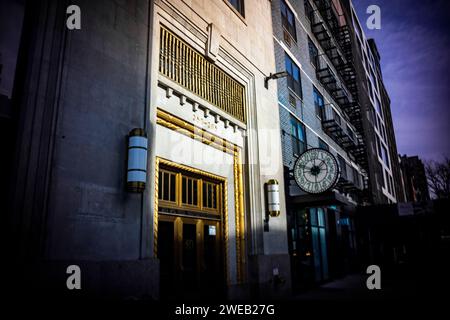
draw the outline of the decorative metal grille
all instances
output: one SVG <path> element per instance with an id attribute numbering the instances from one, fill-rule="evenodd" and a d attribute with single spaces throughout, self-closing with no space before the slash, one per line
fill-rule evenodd
<path id="1" fill-rule="evenodd" d="M 163 27 L 161 27 L 160 42 L 160 53 L 159 72 L 168 78 L 239 120 L 245 123 L 245 88 L 239 83 L 212 63 L 207 60 L 190 46 L 171 32 Z"/>

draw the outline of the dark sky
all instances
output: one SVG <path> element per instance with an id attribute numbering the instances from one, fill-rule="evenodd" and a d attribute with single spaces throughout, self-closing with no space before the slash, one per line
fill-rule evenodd
<path id="1" fill-rule="evenodd" d="M 450 156 L 450 110 L 449 63 L 450 1 L 444 0 L 418 1 L 414 0 L 352 0 L 368 38 L 374 38 L 380 51 L 383 76 L 385 84 L 391 98 L 391 106 L 399 154 L 417 155 L 426 160 L 430 159 L 439 160 L 445 155 Z M 377 5 L 381 8 L 381 30 L 367 30 L 365 23 L 368 16 L 366 12 L 367 7 L 372 4 Z"/>

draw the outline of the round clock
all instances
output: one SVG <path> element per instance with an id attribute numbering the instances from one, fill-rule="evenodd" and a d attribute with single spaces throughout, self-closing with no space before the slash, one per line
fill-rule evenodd
<path id="1" fill-rule="evenodd" d="M 334 187 L 339 177 L 339 168 L 335 157 L 331 153 L 326 150 L 317 148 L 313 148 L 302 153 L 297 160 L 294 166 L 294 178 L 299 187 L 304 191 L 308 193 L 315 194 L 322 193 Z"/>

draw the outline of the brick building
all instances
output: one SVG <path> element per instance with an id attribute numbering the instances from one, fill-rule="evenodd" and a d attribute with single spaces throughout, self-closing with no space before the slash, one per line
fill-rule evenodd
<path id="1" fill-rule="evenodd" d="M 376 204 L 395 203 L 401 186 L 395 139 L 390 110 L 390 101 L 382 80 L 380 57 L 374 41 L 366 38 L 351 2 L 332 0 L 298 1 L 278 0 L 272 2 L 272 14 L 277 72 L 287 71 L 287 77 L 278 80 L 278 103 L 280 115 L 283 162 L 285 174 L 289 246 L 291 256 L 294 288 L 301 288 L 338 277 L 354 269 L 356 251 L 354 221 L 355 212 L 358 207 Z M 340 177 L 333 189 L 319 195 L 306 193 L 299 188 L 293 178 L 294 165 L 298 157 L 305 151 L 312 148 L 328 149 L 335 157 L 339 165 Z"/>

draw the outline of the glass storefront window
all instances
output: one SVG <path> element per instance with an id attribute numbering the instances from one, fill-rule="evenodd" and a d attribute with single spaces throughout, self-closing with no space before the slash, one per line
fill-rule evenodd
<path id="1" fill-rule="evenodd" d="M 303 274 L 303 278 L 309 277 L 311 279 L 304 279 L 304 281 L 321 282 L 328 279 L 329 275 L 328 268 L 328 256 L 327 245 L 326 222 L 326 210 L 322 208 L 310 208 L 298 210 L 295 215 L 295 222 L 296 226 L 291 235 L 291 248 L 299 259 Z M 297 233 L 293 232 L 297 229 Z"/>

